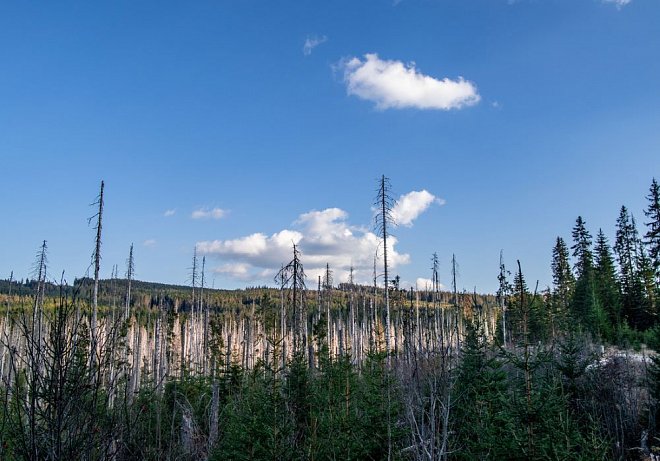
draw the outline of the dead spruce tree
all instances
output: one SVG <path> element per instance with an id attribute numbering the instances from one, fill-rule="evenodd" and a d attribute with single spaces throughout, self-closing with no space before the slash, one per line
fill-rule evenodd
<path id="1" fill-rule="evenodd" d="M 99 277 L 101 253 L 102 220 L 104 201 L 104 181 L 101 181 L 100 192 L 96 201 L 91 205 L 98 205 L 98 210 L 95 215 L 88 219 L 88 224 L 95 218 L 97 219 L 95 227 L 96 232 L 95 243 L 95 249 L 92 257 L 94 268 L 94 283 L 92 303 L 92 309 L 90 329 L 91 330 L 90 357 L 90 365 L 92 368 L 96 367 L 97 357 L 98 336 L 97 325 L 98 305 Z"/>
<path id="2" fill-rule="evenodd" d="M 306 349 L 306 339 L 303 334 L 304 330 L 303 319 L 306 319 L 303 314 L 304 308 L 304 293 L 306 289 L 305 274 L 303 266 L 300 257 L 300 252 L 295 244 L 293 244 L 293 259 L 281 269 L 275 277 L 275 282 L 280 282 L 283 292 L 288 286 L 292 296 L 293 334 L 294 341 L 293 348 L 295 354 Z"/>
<path id="3" fill-rule="evenodd" d="M 126 272 L 127 284 L 127 289 L 125 306 L 124 321 L 130 318 L 131 292 L 131 288 L 132 280 L 134 276 L 135 266 L 134 268 L 133 242 L 130 247 L 128 260 L 127 261 L 127 268 Z"/>
<path id="4" fill-rule="evenodd" d="M 455 311 L 454 319 L 455 337 L 457 350 L 460 350 L 460 331 L 461 329 L 460 324 L 462 320 L 463 311 L 460 306 L 457 289 L 457 280 L 459 267 L 456 259 L 455 254 L 452 254 L 452 269 L 451 267 L 452 283 L 453 299 L 452 303 L 454 307 Z"/>
<path id="5" fill-rule="evenodd" d="M 383 249 L 383 253 L 385 312 L 385 335 L 386 351 L 388 355 L 388 367 L 390 363 L 389 353 L 391 352 L 390 335 L 390 319 L 388 255 L 387 239 L 389 235 L 389 228 L 394 226 L 395 223 L 392 211 L 394 205 L 394 201 L 391 195 L 391 186 L 389 178 L 382 175 L 379 184 L 376 200 L 374 204 L 377 210 L 375 217 L 375 228 L 382 241 Z"/>
<path id="6" fill-rule="evenodd" d="M 436 337 L 436 341 L 439 340 L 441 344 L 444 344 L 444 336 L 440 316 L 441 309 L 438 303 L 440 282 L 439 281 L 439 261 L 437 253 L 433 253 L 431 260 L 432 260 L 432 280 L 431 278 L 432 286 L 432 299 L 434 315 L 434 330 Z"/>
<path id="7" fill-rule="evenodd" d="M 502 317 L 502 344 L 505 349 L 507 344 L 506 339 L 507 335 L 506 330 L 506 305 L 511 289 L 509 282 L 507 280 L 507 273 L 503 258 L 503 251 L 500 251 L 500 258 L 499 267 L 500 271 L 498 277 L 499 287 L 496 296 Z"/>
<path id="8" fill-rule="evenodd" d="M 332 272 L 329 267 L 329 263 L 326 263 L 326 269 L 325 273 L 323 277 L 323 300 L 325 304 L 326 310 L 326 325 L 327 327 L 326 338 L 328 345 L 329 351 L 331 351 L 333 346 L 332 336 L 331 317 L 332 294 L 332 290 L 333 282 Z M 319 304 L 319 312 L 321 312 L 321 307 Z"/>

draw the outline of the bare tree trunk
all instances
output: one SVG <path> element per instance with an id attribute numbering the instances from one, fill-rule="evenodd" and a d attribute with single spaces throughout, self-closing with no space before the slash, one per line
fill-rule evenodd
<path id="1" fill-rule="evenodd" d="M 97 364 L 98 344 L 97 318 L 98 312 L 99 271 L 100 271 L 102 224 L 102 220 L 104 201 L 104 181 L 101 181 L 100 192 L 98 199 L 98 206 L 96 230 L 95 249 L 93 257 L 94 269 L 94 283 L 92 304 L 91 333 L 90 362 L 91 368 L 95 369 Z"/>
<path id="2" fill-rule="evenodd" d="M 212 386 L 212 391 L 211 406 L 209 427 L 208 452 L 211 452 L 212 448 L 215 444 L 217 440 L 218 436 L 219 422 L 219 384 L 215 378 L 214 378 Z"/>
<path id="3" fill-rule="evenodd" d="M 204 298 L 203 298 L 205 279 L 205 255 L 202 260 L 201 284 L 200 291 L 200 311 L 203 317 L 203 327 L 202 350 L 201 352 L 202 368 L 203 375 L 207 375 L 208 371 L 208 358 L 207 360 L 209 341 L 209 317 L 208 306 L 204 307 Z"/>
<path id="4" fill-rule="evenodd" d="M 131 244 L 129 252 L 129 257 L 127 261 L 127 269 L 126 273 L 127 283 L 127 290 L 125 308 L 124 319 L 127 320 L 130 318 L 131 292 L 131 285 L 134 274 L 133 244 Z"/>

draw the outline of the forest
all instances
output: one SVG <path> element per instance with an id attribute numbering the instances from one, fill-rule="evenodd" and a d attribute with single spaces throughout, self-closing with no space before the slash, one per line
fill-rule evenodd
<path id="1" fill-rule="evenodd" d="M 625 205 L 620 208 L 612 243 L 601 228 L 595 233 L 579 215 L 568 239 L 558 237 L 548 250 L 553 286 L 544 288 L 525 278 L 524 260 L 493 266 L 500 287 L 495 294 L 458 291 L 453 257 L 451 289 L 440 289 L 437 254 L 431 255 L 431 285 L 418 290 L 401 286 L 388 264 L 388 240 L 393 225 L 390 183 L 384 175 L 377 184 L 375 230 L 382 240 L 382 253 L 374 264 L 373 285 L 334 279 L 330 264 L 318 280 L 309 280 L 304 271 L 305 256 L 295 244 L 271 286 L 222 291 L 208 286 L 205 258 L 194 249 L 189 284 L 178 286 L 136 281 L 133 245 L 129 249 L 125 272 L 114 265 L 110 279 L 101 279 L 104 201 L 104 182 L 95 203 L 93 273 L 67 283 L 64 276 L 52 277 L 48 270 L 48 243 L 39 244 L 33 275 L 18 281 L 13 273 L 0 283 L 0 459 L 7 460 L 175 460 L 350 460 L 660 460 L 660 354 L 660 211 L 660 185 L 652 179 L 641 226 Z"/>

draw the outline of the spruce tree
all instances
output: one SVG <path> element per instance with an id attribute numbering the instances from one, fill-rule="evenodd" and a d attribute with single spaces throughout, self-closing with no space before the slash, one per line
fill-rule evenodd
<path id="1" fill-rule="evenodd" d="M 606 322 L 599 325 L 599 329 L 602 335 L 608 339 L 613 340 L 612 332 L 620 326 L 621 306 L 619 292 L 619 286 L 615 269 L 613 256 L 607 239 L 601 229 L 599 229 L 595 249 L 595 262 L 594 277 L 596 293 L 599 305 L 606 317 Z"/>
<path id="2" fill-rule="evenodd" d="M 532 294 L 528 288 L 525 278 L 520 268 L 514 275 L 512 293 L 509 299 L 508 313 L 508 331 L 510 331 L 509 338 L 511 342 L 517 345 L 525 344 L 526 342 L 535 343 L 543 340 L 547 338 L 548 330 L 548 325 L 542 311 L 544 306 L 541 298 L 537 296 L 536 291 Z"/>
<path id="3" fill-rule="evenodd" d="M 576 258 L 575 269 L 577 276 L 575 291 L 572 301 L 571 307 L 571 311 L 575 318 L 582 323 L 582 325 L 593 332 L 595 328 L 594 322 L 594 318 L 597 308 L 597 301 L 594 290 L 593 268 L 592 238 L 586 227 L 585 222 L 580 215 L 576 220 L 576 224 L 572 232 L 574 243 L 572 247 L 574 257 Z"/>
<path id="4" fill-rule="evenodd" d="M 624 315 L 631 326 L 637 329 L 644 329 L 649 326 L 649 311 L 644 293 L 645 291 L 644 284 L 639 269 L 640 264 L 645 266 L 644 253 L 640 253 L 640 242 L 634 218 L 628 212 L 626 207 L 622 206 L 617 222 L 616 239 L 614 249 L 617 256 L 620 274 L 622 307 Z"/>
<path id="5" fill-rule="evenodd" d="M 567 307 L 571 296 L 575 286 L 575 278 L 570 267 L 569 256 L 569 250 L 565 242 L 561 237 L 557 237 L 556 243 L 553 249 L 552 270 L 555 293 L 564 307 Z"/>
<path id="6" fill-rule="evenodd" d="M 576 257 L 576 263 L 575 268 L 578 279 L 584 276 L 592 269 L 593 263 L 593 254 L 591 249 L 592 243 L 592 237 L 586 228 L 586 224 L 582 217 L 578 216 L 577 220 L 572 232 L 572 236 L 575 244 L 571 247 L 573 251 L 573 256 Z"/>
<path id="7" fill-rule="evenodd" d="M 658 294 L 655 281 L 655 273 L 652 262 L 647 253 L 641 241 L 637 245 L 638 251 L 636 260 L 637 266 L 638 278 L 641 285 L 645 319 L 647 323 L 643 326 L 646 328 L 657 322 L 657 302 Z"/>
<path id="8" fill-rule="evenodd" d="M 622 284 L 622 292 L 625 297 L 630 294 L 635 276 L 635 262 L 637 235 L 637 231 L 632 223 L 630 214 L 625 206 L 622 206 L 617 220 L 616 237 L 614 248 L 616 254 L 619 267 L 621 284 Z"/>
<path id="9" fill-rule="evenodd" d="M 554 245 L 552 256 L 552 272 L 554 289 L 552 295 L 553 316 L 558 320 L 562 320 L 567 314 L 570 303 L 575 287 L 575 278 L 570 267 L 569 256 L 569 250 L 565 242 L 561 237 L 557 237 L 555 247 Z"/>
<path id="10" fill-rule="evenodd" d="M 644 212 L 650 222 L 645 223 L 648 229 L 645 235 L 645 242 L 647 246 L 655 277 L 656 290 L 660 284 L 660 186 L 654 177 L 647 198 L 649 202 L 648 208 Z"/>
<path id="11" fill-rule="evenodd" d="M 452 424 L 455 435 L 452 439 L 452 451 L 456 452 L 456 459 L 472 460 L 477 459 L 502 459 L 509 458 L 515 449 L 515 444 L 511 435 L 516 431 L 514 419 L 508 406 L 508 386 L 501 362 L 489 348 L 486 338 L 480 325 L 468 322 L 466 328 L 467 333 L 461 354 L 462 360 L 458 370 L 458 375 L 455 389 L 457 397 L 452 414 Z"/>

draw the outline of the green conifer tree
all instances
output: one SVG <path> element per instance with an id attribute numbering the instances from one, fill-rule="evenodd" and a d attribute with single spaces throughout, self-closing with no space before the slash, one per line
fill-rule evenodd
<path id="1" fill-rule="evenodd" d="M 586 224 L 582 217 L 578 216 L 574 227 L 572 233 L 574 244 L 571 248 L 573 251 L 573 255 L 576 259 L 575 269 L 578 279 L 589 273 L 593 266 L 592 240 L 592 236 L 586 228 Z"/>
<path id="2" fill-rule="evenodd" d="M 467 333 L 462 351 L 462 360 L 457 373 L 455 409 L 452 413 L 452 425 L 455 435 L 452 439 L 452 451 L 456 453 L 455 458 L 461 460 L 488 459 L 509 459 L 516 447 L 512 435 L 516 429 L 508 404 L 508 386 L 501 362 L 489 347 L 480 325 L 468 322 L 466 327 Z"/>
<path id="3" fill-rule="evenodd" d="M 644 284 L 640 275 L 639 266 L 643 259 L 640 261 L 640 241 L 634 219 L 628 212 L 626 207 L 622 206 L 617 222 L 616 239 L 614 249 L 617 256 L 621 286 L 622 310 L 630 325 L 637 329 L 646 329 L 649 325 L 649 311 L 644 294 Z"/>
<path id="4" fill-rule="evenodd" d="M 557 237 L 552 256 L 552 267 L 553 283 L 554 287 L 550 301 L 553 315 L 553 337 L 554 335 L 554 329 L 563 325 L 567 315 L 570 304 L 575 288 L 575 278 L 572 272 L 569 260 L 569 250 L 565 242 L 561 237 Z"/>
<path id="5" fill-rule="evenodd" d="M 592 240 L 591 234 L 587 231 L 585 221 L 579 216 L 573 229 L 572 234 L 574 245 L 571 247 L 573 251 L 573 256 L 576 258 L 575 269 L 577 276 L 575 291 L 572 301 L 571 307 L 571 311 L 574 317 L 586 328 L 591 331 L 598 330 L 595 324 L 598 310 L 597 301 L 594 284 Z"/>
<path id="6" fill-rule="evenodd" d="M 607 239 L 601 229 L 599 229 L 595 249 L 595 265 L 594 276 L 596 293 L 598 300 L 598 304 L 603 311 L 606 317 L 606 323 L 599 325 L 600 332 L 607 340 L 614 340 L 613 333 L 619 328 L 621 320 L 621 305 L 619 293 L 619 286 L 615 269 L 613 256 Z"/>
<path id="7" fill-rule="evenodd" d="M 648 207 L 645 211 L 645 215 L 650 221 L 645 223 L 648 229 L 644 237 L 648 250 L 655 276 L 656 290 L 660 284 L 660 186 L 654 177 L 647 198 L 649 201 Z"/>

